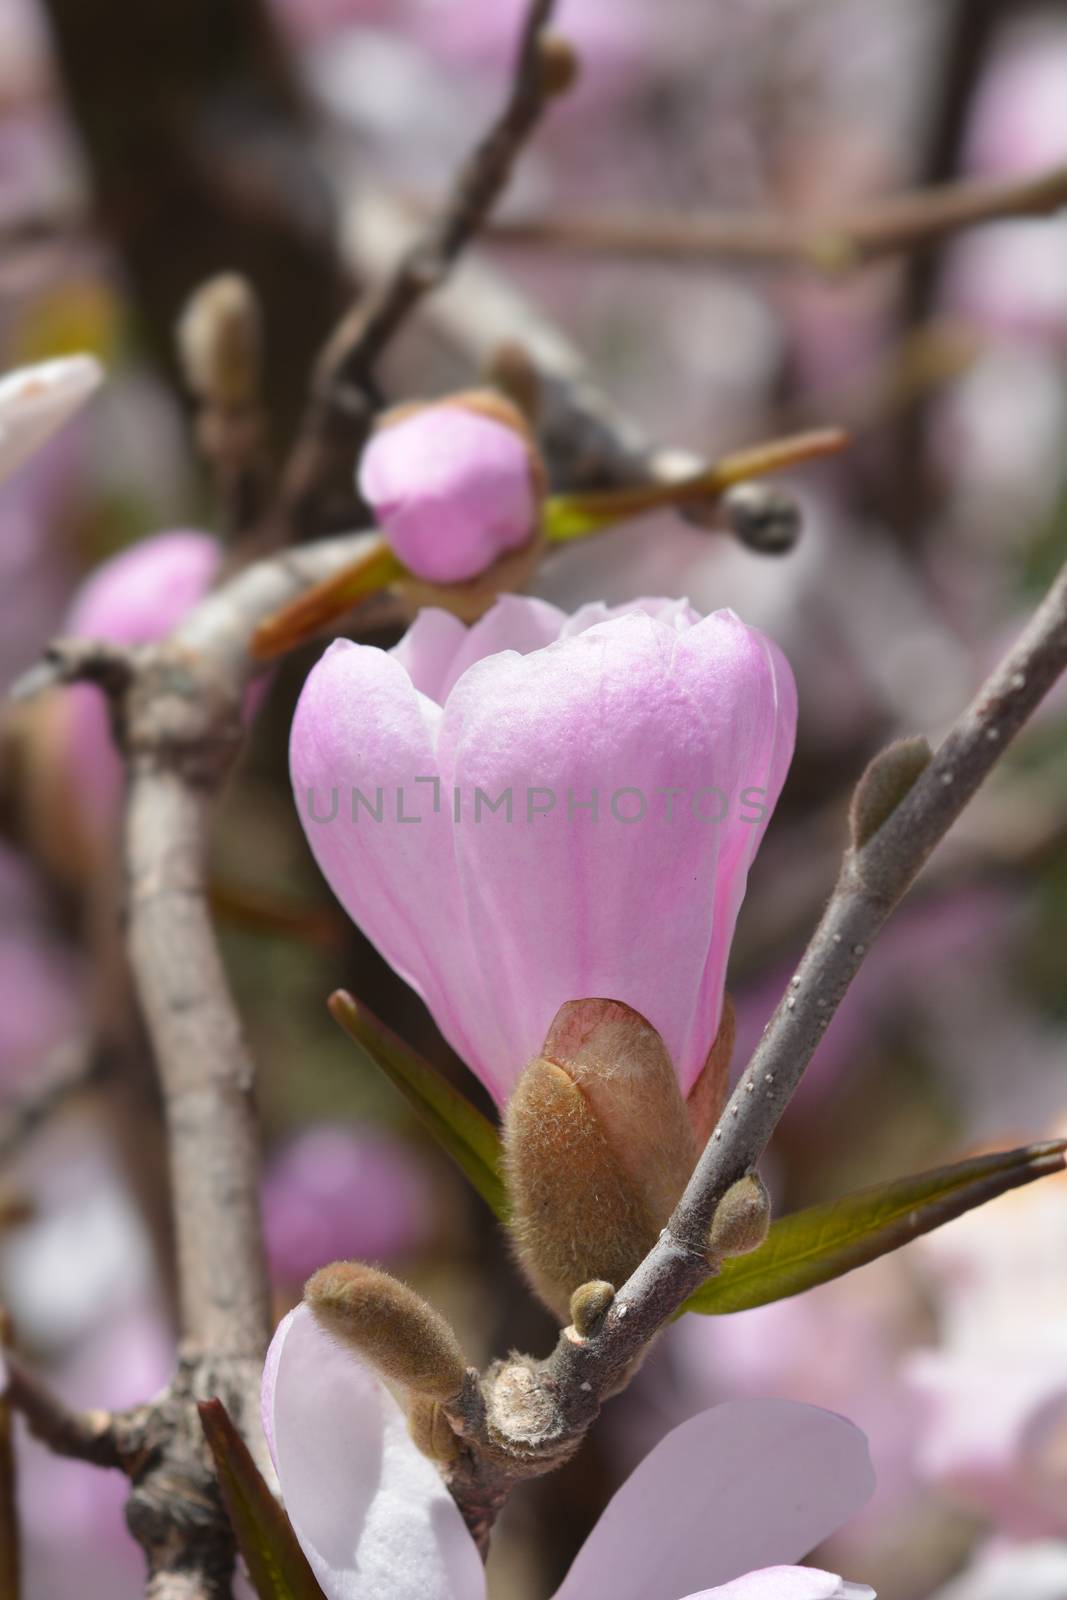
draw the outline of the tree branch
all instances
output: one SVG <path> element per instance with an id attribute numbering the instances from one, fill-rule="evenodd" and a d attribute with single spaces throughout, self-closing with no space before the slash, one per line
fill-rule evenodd
<path id="1" fill-rule="evenodd" d="M 176 1379 L 162 1397 L 121 1419 L 71 1414 L 14 1365 L 10 1399 L 53 1448 L 126 1471 L 133 1484 L 127 1520 L 147 1555 L 149 1600 L 229 1600 L 234 1543 L 196 1410 L 197 1402 L 217 1395 L 245 1428 L 257 1414 L 261 1369 L 271 1326 L 268 1283 L 261 1241 L 258 1196 L 258 1131 L 252 1098 L 253 1068 L 211 927 L 204 864 L 210 809 L 243 739 L 243 695 L 253 671 L 249 643 L 257 625 L 282 604 L 353 559 L 373 536 L 357 533 L 249 566 L 202 602 L 166 642 L 127 650 L 93 641 L 59 641 L 18 686 L 23 696 L 61 682 L 92 681 L 108 692 L 129 775 L 125 840 L 128 955 L 154 1054 L 165 1109 L 178 1250 L 182 1356 Z"/>
<path id="2" fill-rule="evenodd" d="M 446 279 L 467 245 L 477 235 L 508 180 L 518 155 L 538 123 L 553 92 L 543 55 L 545 31 L 556 0 L 528 0 L 510 91 L 502 111 L 459 172 L 440 214 L 404 252 L 364 302 L 359 300 L 335 328 L 316 362 L 311 398 L 300 435 L 284 471 L 282 481 L 282 522 L 302 536 L 323 526 L 318 514 L 322 486 L 336 479 L 339 463 L 351 464 L 360 449 L 378 401 L 374 368 L 417 305 Z"/>
<path id="3" fill-rule="evenodd" d="M 57 1454 L 103 1467 L 122 1469 L 125 1465 L 118 1420 L 103 1410 L 78 1412 L 70 1408 L 8 1352 L 4 1351 L 2 1359 L 7 1383 L 2 1389 L 3 1401 L 23 1416 L 32 1435 L 44 1443 Z"/>
<path id="4" fill-rule="evenodd" d="M 722 258 L 749 263 L 799 267 L 831 275 L 853 271 L 881 258 L 926 248 L 963 229 L 1014 218 L 1050 216 L 1067 206 L 1067 167 L 1061 166 L 1026 179 L 950 183 L 887 198 L 861 209 L 806 218 L 767 212 L 680 217 L 626 213 L 509 221 L 490 224 L 487 237 L 496 242 L 698 264 Z"/>

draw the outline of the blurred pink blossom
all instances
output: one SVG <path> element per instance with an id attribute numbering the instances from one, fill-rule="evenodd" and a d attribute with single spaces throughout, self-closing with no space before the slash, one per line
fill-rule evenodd
<path id="1" fill-rule="evenodd" d="M 64 631 L 75 637 L 100 638 L 123 644 L 145 643 L 164 637 L 209 589 L 220 568 L 223 550 L 216 540 L 199 532 L 177 531 L 153 535 L 110 559 L 91 573 L 73 602 Z M 76 798 L 91 837 L 108 831 L 117 816 L 122 788 L 121 764 L 112 739 L 104 696 L 95 686 L 78 685 L 65 692 L 63 747 Z"/>
<path id="2" fill-rule="evenodd" d="M 366 1261 L 388 1261 L 416 1250 L 427 1241 L 432 1225 L 432 1203 L 428 1179 L 414 1151 L 401 1139 L 382 1133 L 327 1124 L 305 1130 L 290 1141 L 270 1160 L 263 1185 L 263 1217 L 268 1255 L 273 1275 L 284 1284 L 301 1285 L 317 1268 L 330 1261 L 355 1257 Z"/>
<path id="3" fill-rule="evenodd" d="M 928 1476 L 989 1516 L 995 1529 L 1020 1538 L 1067 1533 L 1067 1352 L 1062 1335 L 1067 1318 L 1067 1280 L 1062 1269 L 1067 1243 L 1067 1177 L 1057 1175 L 1003 1197 L 995 1207 L 976 1210 L 924 1239 L 915 1251 L 938 1311 L 938 1345 L 915 1353 L 905 1372 L 922 1405 L 919 1433 L 919 1464 Z"/>

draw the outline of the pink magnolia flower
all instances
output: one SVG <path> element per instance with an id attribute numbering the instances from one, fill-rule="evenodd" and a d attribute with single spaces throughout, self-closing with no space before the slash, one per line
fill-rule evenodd
<path id="1" fill-rule="evenodd" d="M 508 596 L 469 629 L 441 610 L 424 611 L 392 652 L 338 640 L 312 670 L 297 708 L 291 737 L 291 769 L 298 808 L 316 859 L 337 896 L 390 963 L 425 1000 L 443 1033 L 501 1104 L 540 1047 L 558 1007 L 573 998 L 604 997 L 626 1002 L 661 1032 L 686 1095 L 699 1075 L 719 1026 L 728 953 L 749 869 L 786 775 L 794 740 L 796 705 L 792 671 L 774 644 L 726 610 L 702 619 L 684 602 L 647 600 L 616 611 L 592 604 L 570 617 L 542 601 Z"/>
<path id="2" fill-rule="evenodd" d="M 609 1596 L 616 1600 L 822 1600 L 873 1597 L 870 1588 L 842 1583 L 836 1575 L 790 1566 L 862 1506 L 874 1487 L 864 1436 L 850 1422 L 825 1411 L 784 1401 L 751 1401 L 719 1406 L 685 1422 L 655 1448 L 611 1501 L 566 1577 L 554 1600 Z M 282 1320 L 268 1354 L 263 1385 L 263 1423 L 290 1519 L 327 1600 L 485 1600 L 485 1575 L 477 1549 L 438 1471 L 412 1442 L 400 1407 L 368 1367 L 328 1337 L 303 1304 Z"/>
<path id="3" fill-rule="evenodd" d="M 222 563 L 221 545 L 207 535 L 187 530 L 157 534 L 118 554 L 93 572 L 75 598 L 64 631 L 73 636 L 102 638 L 125 644 L 147 643 L 165 637 L 210 588 Z M 77 685 L 66 692 L 63 709 L 62 748 L 91 837 L 109 828 L 118 811 L 122 787 L 122 767 L 112 740 L 104 696 L 94 685 Z"/>
<path id="4" fill-rule="evenodd" d="M 433 1211 L 427 1176 L 410 1146 L 386 1134 L 326 1124 L 300 1132 L 271 1162 L 263 1184 L 263 1220 L 268 1255 L 273 1274 L 287 1283 L 302 1284 L 323 1262 L 352 1257 L 373 1261 L 389 1260 L 417 1248 L 426 1241 Z"/>
<path id="5" fill-rule="evenodd" d="M 90 355 L 75 355 L 13 370 L 0 379 L 0 482 L 12 475 L 82 406 L 102 381 L 103 374 L 98 362 Z"/>
<path id="6" fill-rule="evenodd" d="M 536 532 L 539 516 L 535 461 L 529 440 L 516 426 L 456 401 L 421 407 L 380 427 L 369 441 L 359 467 L 359 488 L 396 555 L 413 574 L 430 582 L 451 583 L 470 579 L 491 566 L 500 556 L 527 543 Z"/>

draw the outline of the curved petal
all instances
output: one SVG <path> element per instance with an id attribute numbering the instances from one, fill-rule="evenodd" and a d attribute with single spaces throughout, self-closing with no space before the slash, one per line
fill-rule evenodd
<path id="1" fill-rule="evenodd" d="M 299 1541 L 328 1600 L 479 1600 L 485 1600 L 485 1582 L 481 1559 L 453 1500 L 432 1463 L 413 1444 L 400 1408 L 369 1369 L 325 1335 L 303 1304 L 290 1313 L 278 1327 L 264 1369 L 263 1397 L 264 1425 L 287 1510 Z"/>
<path id="2" fill-rule="evenodd" d="M 725 1585 L 690 1596 L 685 1600 L 876 1600 L 875 1592 L 867 1586 L 844 1582 L 836 1575 L 812 1568 L 790 1567 L 773 1567 L 754 1572 Z"/>
<path id="3" fill-rule="evenodd" d="M 630 613 L 524 657 L 504 653 L 479 662 L 459 680 L 446 705 L 438 744 L 442 778 L 461 793 L 466 810 L 455 830 L 457 872 L 488 1003 L 479 1008 L 474 1068 L 501 1098 L 539 1047 L 560 1004 L 595 995 L 626 1002 L 658 1028 L 686 1092 L 700 1072 L 719 1024 L 726 959 L 749 862 L 762 832 L 743 796 L 757 788 L 769 815 L 792 748 L 795 707 L 790 670 L 762 637 L 721 613 L 684 632 L 642 613 Z M 489 808 L 510 792 L 513 814 Z"/>
<path id="4" fill-rule="evenodd" d="M 95 357 L 87 354 L 76 354 L 17 369 L 0 378 L 0 482 L 12 475 L 85 403 L 103 379 L 103 370 Z"/>
<path id="5" fill-rule="evenodd" d="M 467 639 L 468 631 L 458 617 L 442 609 L 429 607 L 420 610 L 403 636 L 388 652 L 404 667 L 417 691 L 442 705 L 446 691 L 445 685 L 452 679 L 452 663 Z"/>
<path id="6" fill-rule="evenodd" d="M 613 1600 L 677 1600 L 768 1566 L 796 1562 L 861 1508 L 873 1491 L 874 1481 L 864 1435 L 845 1419 L 810 1406 L 779 1400 L 738 1401 L 713 1408 L 675 1429 L 651 1452 L 612 1499 L 572 1566 L 555 1600 L 584 1600 L 591 1595 L 611 1595 Z"/>
<path id="7" fill-rule="evenodd" d="M 455 878 L 449 793 L 436 785 L 439 769 L 434 744 L 441 708 L 414 688 L 401 662 L 379 649 L 338 640 L 327 650 L 308 677 L 295 712 L 290 741 L 290 769 L 298 811 L 316 860 L 338 899 L 391 966 L 421 995 L 450 1043 L 474 1065 L 467 1025 L 470 1015 L 469 943 L 464 936 L 464 913 Z"/>
<path id="8" fill-rule="evenodd" d="M 686 1595 L 686 1600 L 875 1600 L 875 1592 L 864 1584 L 846 1584 L 834 1573 L 824 1573 L 814 1566 L 767 1566 L 759 1573 L 750 1573 L 716 1589 L 702 1589 L 700 1595 Z"/>
<path id="9" fill-rule="evenodd" d="M 488 656 L 506 651 L 526 655 L 558 640 L 567 621 L 566 614 L 548 602 L 532 596 L 502 595 L 488 611 L 466 631 L 466 637 L 452 664 L 444 685 L 441 705 L 467 669 Z"/>

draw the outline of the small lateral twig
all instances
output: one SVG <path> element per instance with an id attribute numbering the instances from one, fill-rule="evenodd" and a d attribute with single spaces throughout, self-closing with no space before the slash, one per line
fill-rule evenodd
<path id="1" fill-rule="evenodd" d="M 49 1054 L 36 1073 L 32 1089 L 13 1099 L 0 1118 L 0 1164 L 9 1159 L 69 1101 L 101 1081 L 105 1073 L 104 1053 L 87 1040 L 79 1040 L 60 1046 Z"/>
<path id="2" fill-rule="evenodd" d="M 57 1454 L 103 1467 L 120 1468 L 124 1465 L 118 1422 L 109 1412 L 101 1410 L 79 1411 L 70 1408 L 6 1349 L 1 1356 L 6 1382 L 2 1397 L 5 1404 L 22 1415 L 31 1433 Z"/>
<path id="3" fill-rule="evenodd" d="M 503 221 L 489 224 L 488 237 L 495 242 L 699 265 L 715 259 L 802 268 L 832 275 L 853 271 L 875 260 L 924 248 L 965 229 L 1015 218 L 1051 216 L 1067 206 L 1067 166 L 1059 166 L 1023 180 L 969 181 L 934 186 L 877 201 L 862 208 L 812 217 L 792 216 L 778 212 L 720 213 L 680 217 L 645 212 Z"/>
<path id="4" fill-rule="evenodd" d="M 553 93 L 541 50 L 555 0 L 529 0 L 508 97 L 502 110 L 458 173 L 440 213 L 365 299 L 359 300 L 337 325 L 318 358 L 312 382 L 312 394 L 300 435 L 282 474 L 282 524 L 304 535 L 312 524 L 322 488 L 335 474 L 338 455 L 353 460 L 366 436 L 377 401 L 375 370 L 384 352 L 422 300 L 445 281 L 468 244 L 481 231 L 492 208 L 507 183 L 519 153 L 537 125 Z"/>

